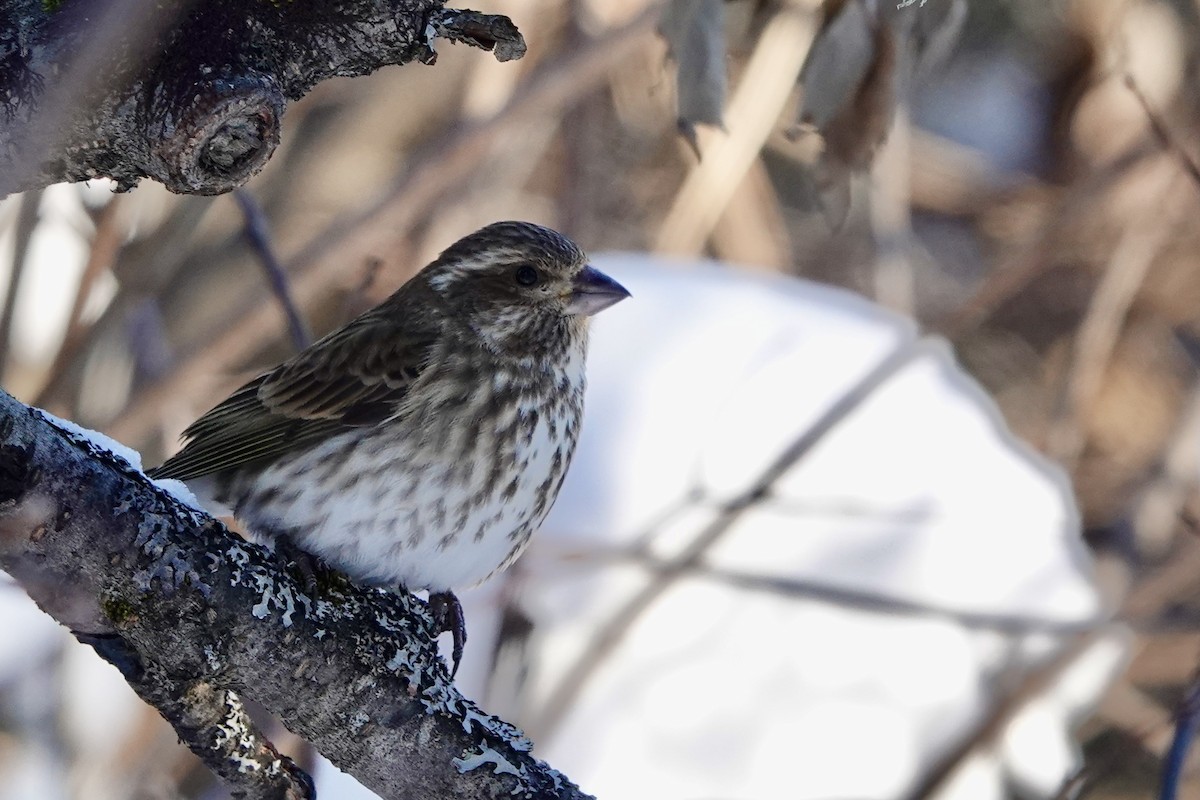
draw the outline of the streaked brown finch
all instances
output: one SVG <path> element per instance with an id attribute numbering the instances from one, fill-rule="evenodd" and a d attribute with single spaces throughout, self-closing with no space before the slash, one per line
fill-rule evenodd
<path id="1" fill-rule="evenodd" d="M 284 541 L 367 585 L 428 591 L 439 630 L 453 632 L 455 670 L 465 641 L 465 627 L 454 589 L 471 587 L 513 562 L 554 503 L 576 446 L 583 408 L 588 317 L 628 296 L 625 288 L 587 264 L 584 252 L 560 233 L 531 223 L 499 221 L 456 242 L 385 301 L 244 386 L 185 430 L 185 446 L 150 475 L 189 481 L 198 494 L 227 506 L 255 537 Z"/>

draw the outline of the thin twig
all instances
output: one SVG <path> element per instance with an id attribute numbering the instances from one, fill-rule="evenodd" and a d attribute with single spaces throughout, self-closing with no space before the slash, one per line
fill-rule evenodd
<path id="1" fill-rule="evenodd" d="M 1175 157 L 1184 169 L 1196 189 L 1200 192 L 1200 167 L 1171 134 L 1162 118 L 1153 108 L 1131 72 L 1127 68 L 1123 73 L 1123 83 L 1139 103 L 1154 135 L 1163 149 Z"/>
<path id="2" fill-rule="evenodd" d="M 702 556 L 728 532 L 746 511 L 754 507 L 769 494 L 771 487 L 880 387 L 917 357 L 929 351 L 931 345 L 925 339 L 905 343 L 896 349 L 809 427 L 743 492 L 725 504 L 720 514 L 673 559 L 662 567 L 654 578 L 618 609 L 590 639 L 588 645 L 549 693 L 542 714 L 527 727 L 536 736 L 544 737 L 552 733 L 587 683 L 606 659 L 617 647 L 636 621 L 679 579 L 695 568 Z"/>
<path id="3" fill-rule="evenodd" d="M 11 350 L 13 321 L 21 282 L 28 258 L 31 239 L 38 222 L 42 191 L 38 189 L 25 193 L 22 197 L 15 230 L 15 241 L 7 291 L 2 312 L 0 312 L 0 381 L 4 378 Z"/>
<path id="4" fill-rule="evenodd" d="M 305 349 L 312 341 L 312 336 L 299 312 L 292 295 L 287 274 L 278 259 L 272 246 L 268 224 L 260 205 L 247 190 L 239 188 L 233 194 L 243 214 L 245 222 L 244 234 L 260 260 L 267 277 L 270 288 L 283 311 L 294 348 L 298 351 Z"/>
<path id="5" fill-rule="evenodd" d="M 874 293 L 876 301 L 885 307 L 911 317 L 916 309 L 915 278 L 911 255 L 913 234 L 911 217 L 912 131 L 908 107 L 899 99 L 888 136 L 875 158 L 871 171 L 869 215 L 875 252 L 874 265 Z"/>
<path id="6" fill-rule="evenodd" d="M 1175 215 L 1154 206 L 1148 206 L 1123 231 L 1114 249 L 1075 336 L 1071 365 L 1046 443 L 1046 451 L 1069 470 L 1073 470 L 1086 442 L 1083 420 L 1088 406 L 1098 393 L 1132 306 L 1169 233 L 1175 228 Z M 1161 190 L 1168 194 L 1175 181 L 1169 180 Z"/>

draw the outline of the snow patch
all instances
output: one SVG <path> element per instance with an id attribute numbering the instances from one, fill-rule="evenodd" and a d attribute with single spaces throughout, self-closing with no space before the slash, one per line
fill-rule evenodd
<path id="1" fill-rule="evenodd" d="M 142 460 L 139 452 L 99 432 L 85 428 L 71 421 L 58 417 L 47 411 L 35 408 L 38 413 L 48 422 L 68 435 L 71 440 L 88 446 L 90 450 L 106 453 L 125 461 L 132 470 L 142 473 Z"/>
<path id="2" fill-rule="evenodd" d="M 192 491 L 181 480 L 165 478 L 163 479 L 151 479 L 152 483 L 158 488 L 166 492 L 183 504 L 195 510 L 208 514 L 207 510 Z"/>

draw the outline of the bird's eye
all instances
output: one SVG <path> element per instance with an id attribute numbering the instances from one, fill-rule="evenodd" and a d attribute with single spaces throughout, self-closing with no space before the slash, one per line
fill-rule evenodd
<path id="1" fill-rule="evenodd" d="M 518 284 L 525 287 L 531 287 L 537 284 L 540 280 L 540 275 L 537 269 L 528 265 L 523 265 L 516 270 L 515 275 L 515 279 Z"/>

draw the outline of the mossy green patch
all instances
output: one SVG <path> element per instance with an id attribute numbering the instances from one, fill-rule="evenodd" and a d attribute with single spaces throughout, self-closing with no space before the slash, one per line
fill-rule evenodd
<path id="1" fill-rule="evenodd" d="M 101 601 L 101 608 L 103 612 L 117 627 L 121 627 L 138 617 L 137 609 L 133 603 L 125 599 L 106 595 Z"/>

